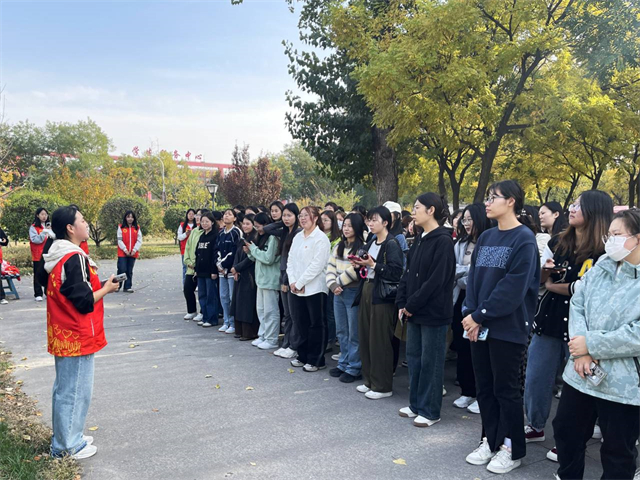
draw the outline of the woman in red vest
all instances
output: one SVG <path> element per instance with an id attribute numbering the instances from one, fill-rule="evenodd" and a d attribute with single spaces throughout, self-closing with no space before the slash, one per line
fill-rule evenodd
<path id="1" fill-rule="evenodd" d="M 4 231 L 0 227 L 0 274 L 2 270 L 3 253 L 2 255 L 2 246 L 7 246 L 9 242 L 8 238 Z M 9 304 L 5 297 L 4 288 L 0 279 L 0 305 Z"/>
<path id="2" fill-rule="evenodd" d="M 47 330 L 48 352 L 55 357 L 56 378 L 54 384 L 52 398 L 52 419 L 53 433 L 51 447 L 52 456 L 70 455 L 77 459 L 88 458 L 96 453 L 97 447 L 93 445 L 93 438 L 84 436 L 83 431 L 92 394 L 94 370 L 94 354 L 107 345 L 103 324 L 104 314 L 103 297 L 119 288 L 112 275 L 102 286 L 97 274 L 96 265 L 80 247 L 80 243 L 88 238 L 88 226 L 81 213 L 73 206 L 57 208 L 52 217 L 52 228 L 57 238 L 44 256 L 44 268 L 48 275 Z"/>
<path id="3" fill-rule="evenodd" d="M 137 223 L 137 219 L 135 213 L 130 210 L 124 213 L 123 221 L 118 227 L 117 235 L 118 249 L 118 253 L 117 270 L 118 274 L 127 273 L 127 278 L 124 283 L 124 292 L 133 293 L 132 284 L 133 268 L 136 260 L 139 256 L 139 251 L 142 244 L 142 233 Z"/>
<path id="4" fill-rule="evenodd" d="M 49 220 L 49 214 L 45 208 L 41 207 L 36 210 L 34 221 L 29 230 L 30 244 L 33 266 L 33 274 L 34 293 L 35 301 L 43 301 L 43 287 L 38 280 L 36 274 L 41 267 L 42 262 L 42 255 L 45 244 L 48 237 L 46 230 Z"/>
<path id="5" fill-rule="evenodd" d="M 180 223 L 177 233 L 177 239 L 179 242 L 182 259 L 183 274 L 182 279 L 184 284 L 187 268 L 186 264 L 184 262 L 184 255 L 187 241 L 191 232 L 197 225 L 195 218 L 196 218 L 196 211 L 191 208 L 187 210 L 185 220 Z"/>

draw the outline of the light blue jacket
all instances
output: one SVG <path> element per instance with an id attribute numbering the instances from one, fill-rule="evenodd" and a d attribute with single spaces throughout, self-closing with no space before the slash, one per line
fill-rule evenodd
<path id="1" fill-rule="evenodd" d="M 267 241 L 265 250 L 261 250 L 254 244 L 251 245 L 248 257 L 255 262 L 255 280 L 258 287 L 262 289 L 280 290 L 280 258 L 278 251 L 279 242 L 277 237 L 270 235 Z"/>
<path id="2" fill-rule="evenodd" d="M 569 337 L 585 335 L 588 352 L 595 359 L 600 360 L 599 365 L 608 374 L 599 386 L 594 386 L 589 380 L 581 378 L 574 369 L 574 360 L 568 362 L 562 378 L 574 388 L 585 394 L 623 404 L 640 405 L 640 301 L 640 267 L 626 262 L 619 263 L 603 256 L 594 267 L 582 277 L 581 286 L 571 298 L 569 321 Z"/>

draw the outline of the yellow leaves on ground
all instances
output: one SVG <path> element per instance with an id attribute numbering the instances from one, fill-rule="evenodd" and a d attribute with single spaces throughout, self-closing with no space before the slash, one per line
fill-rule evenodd
<path id="1" fill-rule="evenodd" d="M 393 463 L 399 465 L 407 466 L 407 464 L 405 460 L 401 458 L 400 458 L 393 460 Z"/>
<path id="2" fill-rule="evenodd" d="M 99 429 L 99 427 L 97 426 L 92 426 L 94 427 L 89 427 L 88 430 L 91 431 L 95 431 Z"/>

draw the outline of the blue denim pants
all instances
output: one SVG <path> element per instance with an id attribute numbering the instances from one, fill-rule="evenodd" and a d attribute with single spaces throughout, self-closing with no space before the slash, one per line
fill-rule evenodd
<path id="1" fill-rule="evenodd" d="M 234 327 L 234 317 L 230 314 L 232 298 L 234 287 L 234 280 L 233 276 L 225 277 L 220 275 L 219 280 L 220 299 L 222 306 L 224 318 L 224 325 L 228 327 Z"/>
<path id="2" fill-rule="evenodd" d="M 353 307 L 352 305 L 359 288 L 345 288 L 340 295 L 332 295 L 336 330 L 341 350 L 337 368 L 355 377 L 361 375 L 361 361 L 359 351 L 358 320 L 358 306 Z"/>
<path id="3" fill-rule="evenodd" d="M 542 334 L 543 335 L 534 334 L 528 349 L 528 358 L 526 371 L 524 399 L 525 412 L 530 424 L 537 430 L 543 430 L 550 414 L 557 370 L 562 361 L 569 356 L 568 345 L 562 339 Z"/>
<path id="4" fill-rule="evenodd" d="M 442 394 L 444 371 L 447 325 L 432 327 L 409 322 L 407 328 L 406 356 L 408 365 L 410 384 L 410 407 L 413 412 L 430 420 L 439 420 L 442 403 Z"/>
<path id="5" fill-rule="evenodd" d="M 126 290 L 132 288 L 133 269 L 137 258 L 131 257 L 118 257 L 117 264 L 117 274 L 127 273 L 127 278 L 124 282 L 123 288 Z"/>
<path id="6" fill-rule="evenodd" d="M 208 323 L 212 325 L 218 325 L 218 280 L 214 280 L 209 277 L 198 277 L 198 296 L 201 309 L 199 310 L 203 316 L 203 323 Z"/>
<path id="7" fill-rule="evenodd" d="M 55 357 L 55 366 L 56 376 L 53 387 L 52 398 L 52 420 L 53 434 L 51 442 L 51 455 L 56 457 L 66 454 L 74 454 L 83 449 L 87 444 L 83 439 L 83 432 L 86 418 L 92 395 L 94 374 L 94 354 L 70 357 Z"/>

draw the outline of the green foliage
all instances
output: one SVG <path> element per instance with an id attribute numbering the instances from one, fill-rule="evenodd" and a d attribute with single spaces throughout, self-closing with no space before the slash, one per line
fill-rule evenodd
<path id="1" fill-rule="evenodd" d="M 1 220 L 3 228 L 11 240 L 29 240 L 29 228 L 33 222 L 37 208 L 44 207 L 51 215 L 56 208 L 67 203 L 58 196 L 50 193 L 28 190 L 24 189 L 11 194 L 3 207 Z"/>
<path id="2" fill-rule="evenodd" d="M 135 197 L 129 197 L 117 196 L 106 202 L 102 208 L 100 214 L 100 225 L 107 235 L 107 239 L 113 243 L 117 243 L 117 226 L 122 223 L 124 214 L 128 210 L 135 212 L 138 223 L 144 235 L 148 234 L 151 230 L 154 224 L 151 211 L 146 202 L 139 198 Z"/>
<path id="3" fill-rule="evenodd" d="M 164 211 L 163 222 L 164 227 L 167 231 L 171 232 L 175 235 L 180 224 L 185 219 L 186 213 L 189 207 L 178 205 L 173 206 L 169 207 Z"/>

